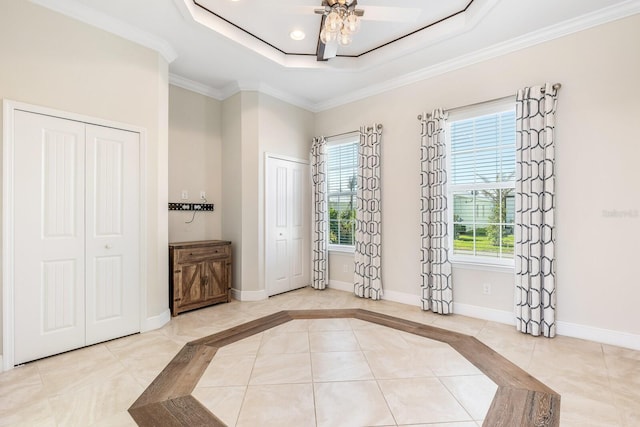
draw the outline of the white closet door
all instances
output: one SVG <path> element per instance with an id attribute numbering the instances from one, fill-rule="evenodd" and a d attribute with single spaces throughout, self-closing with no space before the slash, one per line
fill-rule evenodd
<path id="1" fill-rule="evenodd" d="M 85 251 L 84 196 L 84 166 L 85 124 L 27 112 L 16 111 L 14 125 L 14 184 L 15 195 L 14 218 L 14 258 L 15 284 L 14 288 L 15 332 L 14 363 L 18 364 L 82 346 L 85 341 L 85 312 L 84 255 Z"/>
<path id="2" fill-rule="evenodd" d="M 87 124 L 86 134 L 86 346 L 140 331 L 139 306 L 139 228 L 139 134 L 122 130 Z"/>
<path id="3" fill-rule="evenodd" d="M 269 296 L 309 285 L 309 253 L 310 249 L 309 224 L 309 174 L 308 165 L 292 161 L 268 157 L 267 166 L 266 217 L 266 288 Z"/>

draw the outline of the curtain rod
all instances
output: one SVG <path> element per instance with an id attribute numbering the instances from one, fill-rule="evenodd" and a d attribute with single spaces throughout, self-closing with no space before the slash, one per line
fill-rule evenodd
<path id="1" fill-rule="evenodd" d="M 492 99 L 490 100 L 475 103 L 462 106 L 455 107 L 443 110 L 447 113 L 461 109 L 462 109 L 476 106 L 489 103 L 494 102 L 505 100 L 509 98 L 516 97 L 515 93 L 514 95 L 510 95 Z M 552 87 L 557 91 L 562 87 L 561 83 L 555 83 Z M 545 93 L 546 89 L 544 86 L 540 89 L 542 93 Z M 427 113 L 425 118 L 430 118 L 432 113 Z M 418 115 L 418 119 L 422 121 L 422 115 Z"/>

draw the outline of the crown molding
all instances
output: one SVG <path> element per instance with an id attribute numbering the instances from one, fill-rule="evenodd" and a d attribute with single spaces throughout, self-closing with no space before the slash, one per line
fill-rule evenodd
<path id="1" fill-rule="evenodd" d="M 147 32 L 139 29 L 129 24 L 88 7 L 75 0 L 68 0 L 64 2 L 60 2 L 55 0 L 29 0 L 33 3 L 62 14 L 87 24 L 101 29 L 158 52 L 169 63 L 174 61 L 178 55 L 175 49 L 165 40 Z"/>
<path id="2" fill-rule="evenodd" d="M 305 99 L 291 94 L 291 93 L 274 88 L 264 83 L 251 81 L 237 81 L 222 87 L 221 94 L 223 100 L 228 98 L 240 92 L 255 91 L 265 95 L 267 95 L 292 105 L 306 110 L 312 112 L 316 112 L 312 103 Z"/>
<path id="3" fill-rule="evenodd" d="M 169 76 L 169 82 L 170 84 L 202 95 L 221 101 L 226 98 L 220 90 L 206 85 L 190 79 L 186 78 L 176 74 L 170 73 Z"/>
<path id="4" fill-rule="evenodd" d="M 363 89 L 354 91 L 341 97 L 311 105 L 311 111 L 319 112 L 338 107 L 408 85 L 494 58 L 562 37 L 634 15 L 640 13 L 640 0 L 631 0 L 578 17 L 527 34 L 454 59 L 436 64 Z"/>

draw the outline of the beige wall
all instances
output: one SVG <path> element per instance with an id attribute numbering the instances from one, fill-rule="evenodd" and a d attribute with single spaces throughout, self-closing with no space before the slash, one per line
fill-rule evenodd
<path id="1" fill-rule="evenodd" d="M 300 160 L 308 160 L 313 136 L 314 124 L 314 114 L 306 110 L 294 106 L 267 95 L 260 94 L 259 103 L 260 108 L 259 133 L 260 144 L 259 153 L 259 189 L 257 205 L 259 214 L 258 231 L 259 238 L 258 243 L 258 288 L 266 291 L 265 274 L 265 210 L 265 173 L 266 155 L 278 155 Z"/>
<path id="2" fill-rule="evenodd" d="M 193 216 L 193 212 L 169 211 L 169 242 L 217 239 L 221 239 L 221 222 L 222 214 L 220 208 L 222 185 L 222 135 L 221 131 L 222 103 L 212 98 L 174 86 L 169 86 L 169 202 L 181 202 L 181 190 L 187 190 L 190 202 L 200 202 L 200 192 L 205 190 L 208 203 L 214 203 L 216 211 L 212 212 L 200 212 Z"/>
<path id="3" fill-rule="evenodd" d="M 331 135 L 354 130 L 361 124 L 384 123 L 382 176 L 383 218 L 383 277 L 385 289 L 417 295 L 419 291 L 419 128 L 416 115 L 437 107 L 450 108 L 467 105 L 512 94 L 520 87 L 548 82 L 562 82 L 559 99 L 557 132 L 557 247 L 558 317 L 560 321 L 636 334 L 640 333 L 640 323 L 632 321 L 640 294 L 634 258 L 638 253 L 637 243 L 640 239 L 640 201 L 637 188 L 640 178 L 640 169 L 635 165 L 640 157 L 637 122 L 640 112 L 640 48 L 640 14 L 632 17 L 539 45 L 317 114 L 315 134 Z M 513 312 L 513 288 L 511 274 L 456 269 L 454 300 L 459 303 Z M 635 217 L 608 217 L 603 212 L 612 210 L 636 212 Z M 482 283 L 491 283 L 493 292 L 490 298 L 482 294 Z M 334 270 L 330 278 L 337 280 L 344 276 Z M 344 255 L 330 263 L 341 265 Z"/>
<path id="4" fill-rule="evenodd" d="M 232 240 L 234 249 L 234 288 L 244 293 L 256 292 L 256 298 L 265 296 L 264 269 L 264 175 L 265 154 L 269 153 L 301 159 L 307 159 L 313 132 L 314 117 L 312 113 L 266 95 L 251 91 L 239 93 L 223 102 L 223 202 L 224 206 L 223 215 L 222 232 L 225 239 Z"/>
<path id="5" fill-rule="evenodd" d="M 166 62 L 155 52 L 120 38 L 32 4 L 25 0 L 2 0 L 0 7 L 0 98 L 9 99 L 142 127 L 147 130 L 147 228 L 146 232 L 147 296 L 147 317 L 158 316 L 167 309 L 167 245 L 166 200 L 167 118 L 168 68 Z"/>

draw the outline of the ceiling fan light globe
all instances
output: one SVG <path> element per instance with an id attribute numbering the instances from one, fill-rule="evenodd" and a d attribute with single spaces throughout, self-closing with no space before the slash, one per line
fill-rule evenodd
<path id="1" fill-rule="evenodd" d="M 350 13 L 348 17 L 344 20 L 344 28 L 348 29 L 351 34 L 356 33 L 359 31 L 360 27 L 360 20 L 355 14 L 351 13 Z"/>
<path id="2" fill-rule="evenodd" d="M 342 46 L 346 46 L 350 45 L 352 41 L 352 37 L 350 34 L 343 32 L 338 36 L 338 43 Z"/>
<path id="3" fill-rule="evenodd" d="M 323 44 L 326 44 L 335 41 L 337 37 L 337 33 L 335 32 L 331 32 L 326 30 L 326 28 L 323 28 L 320 33 L 320 39 Z"/>
<path id="4" fill-rule="evenodd" d="M 325 27 L 328 31 L 333 32 L 335 32 L 339 31 L 342 24 L 342 20 L 340 16 L 337 12 L 333 11 L 332 12 L 328 14 L 325 20 Z"/>

